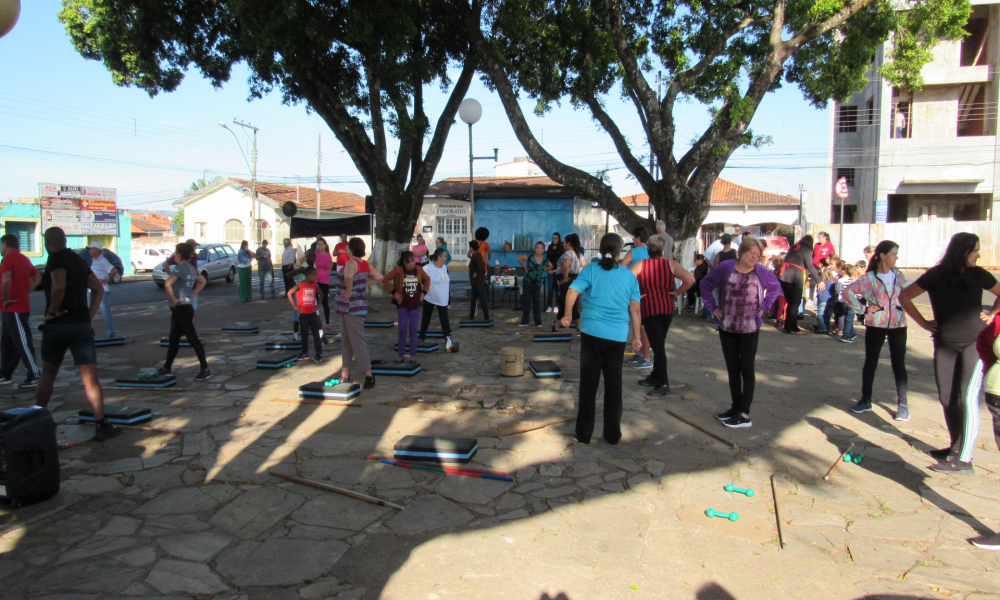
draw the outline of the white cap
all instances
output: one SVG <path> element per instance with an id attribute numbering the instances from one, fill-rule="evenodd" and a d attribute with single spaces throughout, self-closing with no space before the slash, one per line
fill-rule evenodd
<path id="1" fill-rule="evenodd" d="M 103 250 L 103 245 L 99 242 L 96 241 L 91 243 L 88 247 L 89 248 L 99 249 Z"/>

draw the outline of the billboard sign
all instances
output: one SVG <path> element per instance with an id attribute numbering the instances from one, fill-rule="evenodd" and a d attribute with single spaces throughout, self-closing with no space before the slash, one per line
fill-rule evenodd
<path id="1" fill-rule="evenodd" d="M 119 236 L 116 202 L 116 189 L 106 188 L 39 183 L 39 199 L 41 214 L 41 227 L 42 233 L 51 227 L 60 226 L 68 236 L 102 235 Z"/>

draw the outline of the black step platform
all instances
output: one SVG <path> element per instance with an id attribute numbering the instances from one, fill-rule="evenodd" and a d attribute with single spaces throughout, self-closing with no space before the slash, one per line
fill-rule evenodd
<path id="1" fill-rule="evenodd" d="M 182 338 L 179 343 L 180 347 L 190 348 L 191 346 L 189 342 L 186 338 Z M 169 347 L 169 338 L 161 338 L 160 343 L 160 347 Z M 203 346 L 207 345 L 207 341 L 201 338 L 200 341 Z"/>
<path id="2" fill-rule="evenodd" d="M 478 450 L 477 440 L 469 438 L 451 438 L 420 436 L 407 435 L 394 445 L 394 458 L 401 460 L 415 460 L 435 462 L 469 462 Z"/>
<path id="3" fill-rule="evenodd" d="M 152 411 L 148 408 L 132 408 L 121 406 L 105 406 L 105 416 L 111 424 L 128 425 L 135 425 L 150 422 L 153 417 Z M 79 423 L 94 423 L 95 420 L 92 409 L 84 409 L 78 412 L 78 419 Z"/>
<path id="4" fill-rule="evenodd" d="M 543 361 L 529 361 L 529 367 L 531 371 L 536 378 L 559 378 L 561 375 L 561 368 L 553 361 L 545 360 Z"/>
<path id="5" fill-rule="evenodd" d="M 418 342 L 417 347 L 417 352 L 422 353 L 437 352 L 440 348 L 440 344 L 435 342 L 423 341 L 425 342 Z M 409 343 L 407 343 L 404 349 L 408 352 L 410 349 Z M 398 353 L 399 347 L 398 343 L 394 345 L 394 348 Z"/>
<path id="6" fill-rule="evenodd" d="M 262 352 L 258 357 L 256 367 L 260 369 L 276 369 L 293 366 L 297 362 L 300 352 L 294 352 L 290 353 L 286 351 L 281 351 L 277 352 Z"/>
<path id="7" fill-rule="evenodd" d="M 101 347 L 118 346 L 125 345 L 126 341 L 124 337 L 116 337 L 114 338 L 109 338 L 99 339 L 95 340 L 95 347 Z"/>
<path id="8" fill-rule="evenodd" d="M 394 326 L 396 322 L 389 320 L 390 321 L 378 320 L 366 320 L 364 326 L 364 327 L 375 328 L 390 328 Z"/>
<path id="9" fill-rule="evenodd" d="M 302 346 L 302 342 L 293 340 L 289 341 L 265 342 L 265 350 L 301 350 Z"/>
<path id="10" fill-rule="evenodd" d="M 485 321 L 465 320 L 461 320 L 459 323 L 459 327 L 494 327 L 494 321 L 492 320 Z"/>
<path id="11" fill-rule="evenodd" d="M 372 373 L 387 376 L 399 376 L 410 377 L 415 375 L 422 370 L 421 364 L 407 361 L 402 363 L 385 363 L 372 366 Z"/>
<path id="12" fill-rule="evenodd" d="M 312 399 L 316 398 L 340 400 L 346 400 L 354 397 L 360 395 L 361 387 L 359 383 L 342 383 L 328 387 L 324 385 L 324 382 L 312 382 L 299 387 L 299 397 Z"/>
<path id="13" fill-rule="evenodd" d="M 233 326 L 229 327 L 223 327 L 220 332 L 224 334 L 247 335 L 259 334 L 259 327 L 255 326 Z"/>
<path id="14" fill-rule="evenodd" d="M 552 332 L 554 333 L 545 333 L 535 334 L 533 340 L 536 342 L 565 342 L 572 341 L 572 333 Z"/>
<path id="15" fill-rule="evenodd" d="M 139 376 L 135 376 L 116 379 L 116 387 L 133 388 L 162 388 L 173 387 L 176 383 L 176 377 L 173 375 L 158 376 L 151 378 L 143 378 Z"/>

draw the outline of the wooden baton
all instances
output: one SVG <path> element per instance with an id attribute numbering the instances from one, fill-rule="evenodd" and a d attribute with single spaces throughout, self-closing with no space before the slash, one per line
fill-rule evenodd
<path id="1" fill-rule="evenodd" d="M 842 453 L 840 455 L 836 461 L 829 469 L 826 473 L 823 478 L 826 481 L 830 480 L 832 475 L 839 467 L 847 453 L 849 453 L 854 447 L 854 443 L 850 443 L 846 450 Z"/>

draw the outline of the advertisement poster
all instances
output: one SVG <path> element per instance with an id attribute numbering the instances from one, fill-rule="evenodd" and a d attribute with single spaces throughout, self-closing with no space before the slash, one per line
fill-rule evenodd
<path id="1" fill-rule="evenodd" d="M 106 235 L 118 236 L 118 223 L 116 203 L 116 189 L 108 188 L 39 183 L 39 198 L 41 214 L 41 228 L 42 232 L 53 226 L 61 227 L 68 236 Z"/>

